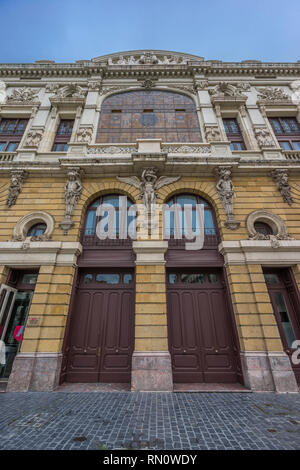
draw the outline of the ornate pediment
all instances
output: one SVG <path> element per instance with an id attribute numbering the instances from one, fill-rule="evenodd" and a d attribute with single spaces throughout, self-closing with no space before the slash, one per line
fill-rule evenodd
<path id="1" fill-rule="evenodd" d="M 209 90 L 210 95 L 214 97 L 219 97 L 240 98 L 244 98 L 243 91 L 247 91 L 251 88 L 248 82 L 234 83 L 234 84 L 226 82 L 219 82 L 215 87 Z"/>
<path id="2" fill-rule="evenodd" d="M 203 57 L 196 56 L 188 54 L 183 54 L 176 52 L 157 50 L 145 50 L 147 51 L 138 50 L 136 51 L 129 51 L 102 56 L 92 59 L 92 62 L 100 62 L 108 65 L 109 66 L 132 66 L 159 65 L 172 66 L 185 65 L 189 62 L 195 62 L 204 61 Z"/>
<path id="3" fill-rule="evenodd" d="M 57 85 L 59 84 L 48 84 L 47 91 L 55 94 L 50 98 L 50 102 L 55 105 L 63 104 L 72 105 L 80 105 L 84 103 L 86 94 L 87 94 L 87 90 L 84 89 L 76 83 L 72 83 L 62 86 Z"/>

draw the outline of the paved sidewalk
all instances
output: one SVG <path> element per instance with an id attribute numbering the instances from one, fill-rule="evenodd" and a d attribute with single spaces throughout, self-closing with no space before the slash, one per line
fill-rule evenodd
<path id="1" fill-rule="evenodd" d="M 300 394 L 281 395 L 269 393 L 131 393 L 121 392 L 66 393 L 62 392 L 42 393 L 0 393 L 0 449 L 100 449 L 104 446 L 109 449 L 300 449 Z"/>

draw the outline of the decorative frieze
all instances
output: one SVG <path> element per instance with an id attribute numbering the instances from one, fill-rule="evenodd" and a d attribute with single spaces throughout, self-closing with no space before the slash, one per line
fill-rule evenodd
<path id="1" fill-rule="evenodd" d="M 135 146 L 130 146 L 132 147 L 126 146 L 111 146 L 107 147 L 89 147 L 87 151 L 88 154 L 130 154 L 135 150 Z"/>
<path id="2" fill-rule="evenodd" d="M 5 103 L 6 99 L 6 86 L 5 82 L 1 81 L 0 82 L 0 105 Z"/>
<path id="3" fill-rule="evenodd" d="M 24 143 L 24 147 L 29 147 L 38 148 L 39 145 L 43 136 L 43 130 L 41 129 L 33 129 L 29 130 L 26 136 L 26 138 Z"/>
<path id="4" fill-rule="evenodd" d="M 65 186 L 65 197 L 64 195 L 65 203 L 65 213 L 64 220 L 60 224 L 61 229 L 63 230 L 65 235 L 71 229 L 74 224 L 72 218 L 74 210 L 76 204 L 80 198 L 82 189 L 81 176 L 81 172 L 80 168 L 73 168 L 68 171 L 68 177 L 67 182 Z"/>
<path id="5" fill-rule="evenodd" d="M 38 91 L 35 89 L 24 87 L 20 88 L 15 88 L 10 96 L 7 97 L 7 102 L 11 104 L 15 104 L 18 103 L 26 104 L 37 103 L 38 101 Z"/>
<path id="6" fill-rule="evenodd" d="M 222 203 L 226 213 L 227 219 L 224 224 L 228 228 L 232 230 L 239 228 L 240 224 L 234 217 L 234 188 L 233 184 L 231 180 L 231 167 L 226 166 L 222 166 L 216 169 L 216 173 L 218 180 L 216 185 L 216 189 L 220 199 Z"/>
<path id="7" fill-rule="evenodd" d="M 261 88 L 255 88 L 258 92 L 258 99 L 260 100 L 273 101 L 280 101 L 284 100 L 285 101 L 290 100 L 290 97 L 281 89 L 277 87 L 263 87 Z"/>
<path id="8" fill-rule="evenodd" d="M 27 176 L 27 172 L 24 170 L 13 170 L 11 173 L 11 180 L 9 188 L 9 191 L 6 203 L 7 206 L 10 207 L 16 204 L 17 199 L 22 189 L 22 187 L 25 181 Z"/>
<path id="9" fill-rule="evenodd" d="M 184 154 L 191 153 L 198 153 L 209 154 L 211 151 L 210 147 L 206 146 L 195 146 L 197 145 L 191 146 L 187 145 L 175 146 L 171 146 L 163 145 L 162 147 L 164 152 L 171 153 L 186 153 Z"/>
<path id="10" fill-rule="evenodd" d="M 187 63 L 186 59 L 184 57 L 176 55 L 155 55 L 154 52 L 148 51 L 138 55 L 134 55 L 126 56 L 120 55 L 115 58 L 110 57 L 108 60 L 108 65 L 183 65 Z"/>
<path id="11" fill-rule="evenodd" d="M 272 171 L 272 176 L 277 185 L 277 187 L 284 201 L 285 202 L 286 202 L 290 205 L 294 202 L 292 197 L 291 192 L 290 186 L 288 180 L 288 171 L 285 169 L 276 169 Z"/>
<path id="12" fill-rule="evenodd" d="M 275 143 L 271 135 L 269 130 L 265 127 L 255 127 L 254 130 L 255 136 L 259 145 L 260 149 L 261 148 L 275 147 Z"/>

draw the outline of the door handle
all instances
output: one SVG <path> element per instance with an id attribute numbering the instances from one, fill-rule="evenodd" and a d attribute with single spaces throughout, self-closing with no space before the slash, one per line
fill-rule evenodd
<path id="1" fill-rule="evenodd" d="M 101 354 L 101 347 L 98 347 L 98 354 L 97 352 L 98 358 Z"/>
<path id="2" fill-rule="evenodd" d="M 118 353 L 119 351 L 119 349 L 116 349 L 115 352 Z"/>
<path id="3" fill-rule="evenodd" d="M 184 353 L 188 352 L 184 349 L 183 352 Z"/>
<path id="4" fill-rule="evenodd" d="M 88 350 L 84 349 L 84 353 L 88 352 L 86 351 Z"/>

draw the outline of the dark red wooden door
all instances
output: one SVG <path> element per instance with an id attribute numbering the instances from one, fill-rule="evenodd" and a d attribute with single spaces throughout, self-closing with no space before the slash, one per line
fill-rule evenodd
<path id="1" fill-rule="evenodd" d="M 299 299 L 296 289 L 297 289 L 293 281 L 292 276 L 288 269 L 278 270 L 273 270 L 265 269 L 264 274 L 269 293 L 279 330 L 284 349 L 290 359 L 292 368 L 294 372 L 298 384 L 300 384 L 300 364 L 296 364 L 293 360 L 292 356 L 297 348 L 293 347 L 293 342 L 300 339 L 300 322 Z"/>
<path id="2" fill-rule="evenodd" d="M 221 270 L 192 270 L 171 271 L 167 272 L 167 299 L 169 347 L 172 359 L 173 375 L 174 382 L 181 382 L 186 383 L 190 382 L 227 383 L 238 381 L 238 350 L 235 343 L 235 339 L 230 312 L 228 306 Z"/>
<path id="3" fill-rule="evenodd" d="M 97 270 L 82 271 L 79 277 L 79 286 L 76 294 L 74 311 L 71 318 L 66 381 L 87 383 L 98 382 L 130 382 L 131 376 L 131 361 L 134 344 L 134 275 L 132 270 L 116 271 Z"/>

